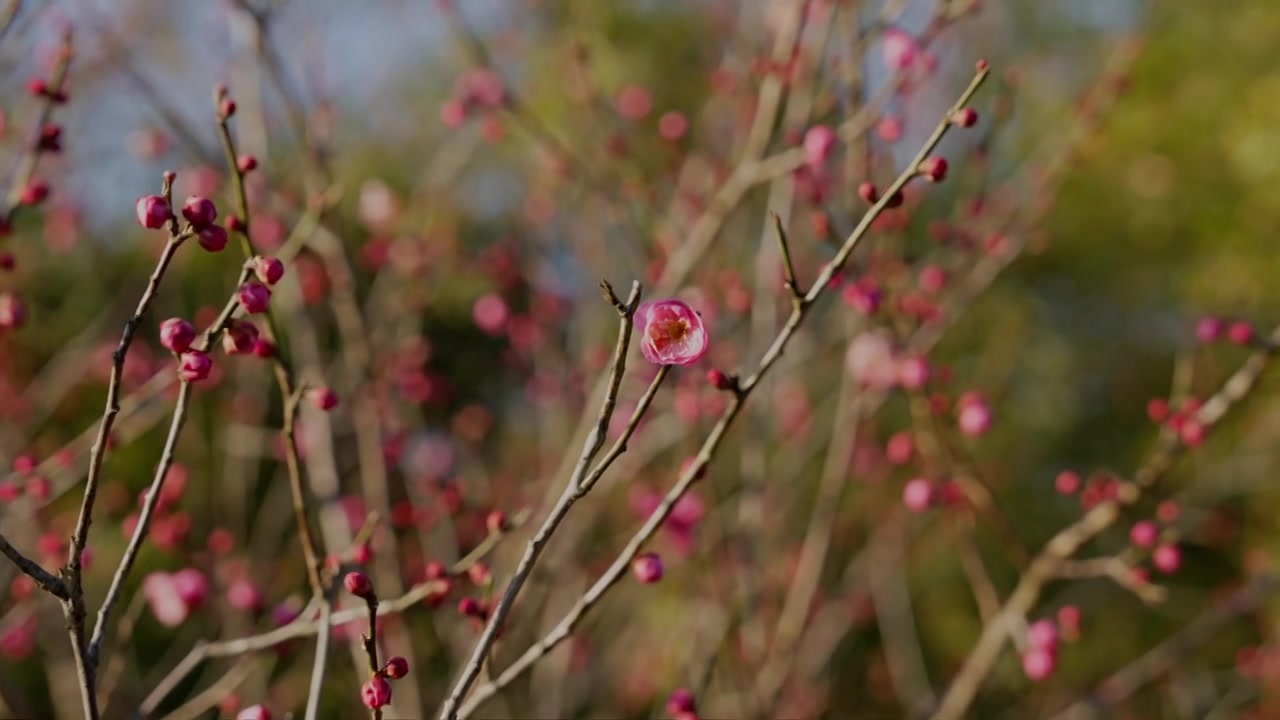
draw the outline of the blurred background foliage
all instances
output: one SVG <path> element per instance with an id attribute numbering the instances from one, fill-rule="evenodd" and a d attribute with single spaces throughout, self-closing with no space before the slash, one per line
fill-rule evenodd
<path id="1" fill-rule="evenodd" d="M 345 398 L 331 421 L 306 416 L 308 433 L 332 433 L 337 489 L 319 498 L 323 516 L 352 516 L 347 539 L 361 527 L 364 509 L 387 509 L 403 501 L 420 513 L 374 533 L 378 557 L 397 557 L 406 586 L 426 561 L 455 559 L 481 539 L 490 509 L 536 506 L 559 490 L 561 457 L 607 357 L 613 312 L 596 298 L 601 277 L 624 289 L 633 276 L 652 286 L 700 208 L 728 180 L 782 2 L 456 1 L 460 20 L 426 2 L 274 2 L 267 47 L 283 68 L 283 83 L 262 70 L 249 25 L 232 4 L 65 0 L 26 8 L 2 45 L 8 149 L 19 150 L 32 112 L 25 79 L 43 72 L 54 36 L 67 21 L 76 28 L 73 98 L 64 115 L 67 152 L 44 166 L 55 192 L 45 213 L 24 215 L 6 243 L 18 270 L 0 275 L 0 290 L 12 290 L 28 305 L 26 329 L 0 337 L 0 457 L 56 464 L 57 453 L 99 417 L 114 337 L 136 301 L 159 245 L 130 220 L 133 198 L 156 190 L 162 169 L 179 170 L 178 196 L 206 187 L 224 206 L 209 88 L 225 81 L 241 105 L 237 134 L 245 149 L 257 153 L 255 240 L 281 247 L 318 193 L 308 163 L 317 163 L 334 200 L 323 225 L 351 259 L 352 277 L 336 277 L 321 251 L 306 248 L 290 268 L 288 293 L 302 298 L 285 342 L 319 381 L 331 382 Z M 905 139 L 892 145 L 873 139 L 844 153 L 870 152 L 872 179 L 885 185 L 920 143 L 966 81 L 974 59 L 987 56 L 998 72 L 980 99 L 978 132 L 947 139 L 954 181 L 930 189 L 904 230 L 872 233 L 869 252 L 904 261 L 909 271 L 937 258 L 964 268 L 964 254 L 928 241 L 930 223 L 965 224 L 971 202 L 1005 202 L 1039 217 L 1016 233 L 1028 248 L 953 325 L 930 358 L 952 368 L 956 390 L 980 389 L 993 401 L 993 431 L 959 449 L 994 491 L 1023 549 L 1033 551 L 1080 511 L 1052 490 L 1060 470 L 1131 474 L 1147 456 L 1158 428 L 1146 417 L 1146 402 L 1168 395 L 1181 362 L 1186 393 L 1207 396 L 1245 358 L 1245 350 L 1193 339 L 1196 319 L 1211 314 L 1254 322 L 1261 333 L 1280 317 L 1273 291 L 1280 223 L 1280 8 L 1274 1 L 989 0 L 941 33 L 937 71 L 889 108 L 906 122 Z M 850 309 L 832 298 L 762 390 L 700 492 L 696 543 L 665 533 L 655 545 L 668 559 L 668 579 L 656 587 L 620 586 L 571 644 L 516 686 L 491 717 L 641 717 L 660 712 L 666 693 L 680 685 L 699 689 L 705 718 L 737 716 L 751 691 L 753 643 L 777 621 L 818 490 L 843 371 Z M 795 674 L 774 708 L 779 717 L 898 717 L 928 698 L 903 697 L 886 596 L 904 602 L 933 693 L 945 688 L 982 627 L 957 549 L 965 520 L 947 515 L 903 516 L 900 486 L 913 472 L 868 459 L 911 422 L 907 399 L 896 395 L 847 437 L 834 437 L 855 453 Z M 988 684 L 974 717 L 1023 718 L 1051 714 L 1206 610 L 1221 593 L 1273 566 L 1278 435 L 1274 380 L 1181 462 L 1155 499 L 1177 498 L 1184 570 L 1160 581 L 1171 591 L 1165 604 L 1152 608 L 1103 579 L 1052 585 L 1043 616 L 1068 603 L 1086 620 L 1052 679 L 1032 685 L 1009 651 Z M 147 548 L 134 585 L 147 571 L 197 566 L 223 583 L 242 574 L 258 579 L 271 606 L 298 596 L 305 584 L 272 429 L 281 421 L 266 365 L 220 358 L 218 389 L 202 392 L 178 455 L 189 476 L 182 509 L 191 527 L 172 548 Z M 704 385 L 705 366 L 678 373 L 617 476 L 559 538 L 499 665 L 533 639 L 614 557 L 638 522 L 636 497 L 644 488 L 666 489 L 723 401 Z M 679 294 L 703 302 L 719 368 L 752 368 L 762 341 L 755 306 L 786 307 L 782 294 L 757 294 L 756 273 L 770 266 L 769 191 L 764 186 L 729 215 L 711 252 Z M 1197 717 L 1218 712 L 1279 714 L 1274 668 L 1258 683 L 1240 668 L 1240 648 L 1268 644 L 1271 614 L 1262 610 L 1232 624 L 1122 706 L 1116 717 Z M 0 631 L 39 617 L 38 651 L 0 656 L 0 697 L 17 712 L 58 713 L 71 696 L 57 671 L 66 654 L 60 619 L 44 599 L 0 601 Z M 107 464 L 110 482 L 95 526 L 92 587 L 104 587 L 126 541 L 119 529 L 146 486 L 164 440 L 166 406 L 153 403 Z M 135 704 L 197 639 L 269 627 L 271 614 L 245 616 L 215 605 L 175 632 L 140 616 L 119 687 L 122 705 Z M 389 622 L 417 646 L 415 670 L 422 706 L 431 709 L 448 688 L 475 631 L 454 609 L 460 589 L 437 609 Z M 192 252 L 180 255 L 151 318 L 197 317 L 223 302 L 242 257 Z M 841 179 L 820 207 L 799 193 L 787 226 L 802 275 L 811 277 L 832 248 L 812 231 L 811 211 L 827 211 L 838 236 L 853 227 L 858 177 Z M 311 650 L 306 642 L 274 655 L 237 693 L 244 701 L 301 707 Z M 440 121 L 469 67 L 491 61 L 521 111 L 475 115 L 456 128 Z M 41 510 L 18 504 L 0 518 L 6 533 L 31 548 L 44 531 L 64 533 L 74 518 L 78 492 L 65 492 L 83 458 L 55 472 L 61 496 Z M 391 481 L 388 508 L 368 495 L 352 392 L 367 396 L 379 417 Z M 1003 529 L 980 521 L 973 532 L 998 594 L 1015 584 L 1020 563 Z M 370 356 L 367 379 L 352 376 L 335 299 L 348 292 L 361 307 Z M 326 716 L 351 718 L 356 660 L 334 649 Z M 132 352 L 130 392 L 169 366 L 151 331 Z M 824 87 L 815 97 L 814 120 L 837 124 L 856 104 L 847 86 Z M 848 20 L 834 24 L 821 66 L 836 76 L 848 64 Z M 876 45 L 856 57 L 866 84 L 862 99 L 889 80 Z M 495 292 L 510 318 L 498 333 L 477 324 L 477 301 Z M 652 109 L 631 121 L 616 107 L 627 85 L 645 88 Z M 920 33 L 938 7 L 925 0 L 908 2 L 898 25 Z M 688 117 L 689 132 L 672 143 L 657 133 L 657 119 L 669 110 Z M 224 527 L 236 537 L 234 560 L 205 551 L 205 538 Z M 1046 188 L 1036 174 L 1063 145 L 1072 162 Z M 1103 536 L 1087 555 L 1121 552 L 1129 521 Z M 1117 47 L 1141 46 L 1119 76 L 1106 74 Z M 493 560 L 500 584 L 520 551 L 509 542 Z M 301 142 L 282 95 L 306 109 L 307 140 Z M 896 567 L 891 595 L 859 574 Z M 785 150 L 798 138 L 781 117 L 770 153 Z M 174 692 L 167 710 L 194 695 L 214 674 Z M 623 395 L 633 404 L 649 377 L 641 367 Z M 868 29 L 878 4 L 863 5 L 857 25 Z M 305 141 L 322 150 L 317 160 L 300 154 Z"/>

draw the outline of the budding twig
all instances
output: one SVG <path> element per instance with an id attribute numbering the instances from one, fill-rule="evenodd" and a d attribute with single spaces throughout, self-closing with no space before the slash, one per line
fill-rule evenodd
<path id="1" fill-rule="evenodd" d="M 979 67 L 971 83 L 922 147 L 916 157 L 876 203 L 871 206 L 837 253 L 823 268 L 812 286 L 796 305 L 788 319 L 752 374 L 741 382 L 741 392 L 732 398 L 695 457 L 647 520 L 633 536 L 613 563 L 549 633 L 535 643 L 495 679 L 478 687 L 467 702 L 459 710 L 447 701 L 441 715 L 441 720 L 455 720 L 469 717 L 487 700 L 530 668 L 551 649 L 567 638 L 585 615 L 626 572 L 637 554 L 668 518 L 677 503 L 706 469 L 751 393 L 777 361 L 816 301 L 830 286 L 830 281 L 844 266 L 861 240 L 892 197 L 912 179 L 919 162 L 933 150 L 951 126 L 948 119 L 952 111 L 965 105 L 987 77 L 989 71 L 984 65 Z"/>
<path id="2" fill-rule="evenodd" d="M 459 679 L 443 705 L 441 717 L 450 720 L 457 716 L 459 706 L 475 681 L 522 587 L 529 577 L 544 548 L 573 505 L 585 492 L 584 479 L 592 462 L 603 446 L 620 390 L 633 328 L 633 315 L 640 302 L 641 284 L 635 281 L 625 303 L 618 302 L 611 286 L 606 282 L 601 282 L 606 297 L 620 312 L 620 327 L 607 387 L 597 419 L 562 495 L 526 548 Z M 666 374 L 660 371 L 656 383 Z M 633 418 L 632 431 L 639 418 Z"/>
<path id="3" fill-rule="evenodd" d="M 366 612 L 364 607 L 346 609 L 334 612 L 326 618 L 312 619 L 316 607 L 314 597 L 312 604 L 292 623 L 265 633 L 224 641 L 198 643 L 182 661 L 163 678 L 138 707 L 143 716 L 150 715 L 189 675 L 207 659 L 238 656 L 275 647 L 290 640 L 316 635 L 321 629 L 347 623 L 357 619 Z M 527 521 L 530 513 L 526 510 L 511 517 L 507 527 L 492 529 L 489 535 L 468 554 L 449 567 L 448 576 L 455 577 L 465 575 L 469 569 L 493 551 L 500 541 Z M 441 580 L 427 580 L 412 587 L 403 595 L 391 601 L 379 601 L 378 616 L 398 614 L 417 606 L 426 598 L 440 589 Z"/>
<path id="4" fill-rule="evenodd" d="M 1133 482 L 1125 485 L 1118 498 L 1101 503 L 1076 522 L 1060 531 L 1047 543 L 1022 576 L 996 618 L 986 625 L 960 671 L 954 679 L 933 717 L 937 720 L 951 720 L 964 716 L 1003 650 L 1010 624 L 1017 618 L 1025 618 L 1038 601 L 1045 585 L 1058 574 L 1064 561 L 1072 557 L 1083 545 L 1114 524 L 1120 516 L 1121 509 L 1138 501 L 1144 491 L 1165 476 L 1185 446 L 1176 436 L 1162 434 L 1152 455 L 1134 476 Z M 1280 339 L 1280 327 L 1271 332 L 1271 343 L 1255 351 L 1248 359 L 1194 415 L 1205 428 L 1213 426 L 1253 390 L 1274 354 L 1270 346 Z"/>

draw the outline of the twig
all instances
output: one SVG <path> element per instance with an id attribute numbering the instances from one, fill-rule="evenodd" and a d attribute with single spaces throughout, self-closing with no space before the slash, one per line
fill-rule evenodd
<path id="1" fill-rule="evenodd" d="M 48 572 L 36 562 L 28 558 L 10 544 L 4 536 L 0 533 L 0 552 L 10 559 L 21 571 L 33 579 L 37 585 L 57 598 L 63 600 L 69 599 L 68 590 L 62 579 Z"/>
<path id="2" fill-rule="evenodd" d="M 1073 556 L 1081 546 L 1112 525 L 1119 518 L 1121 507 L 1134 504 L 1145 490 L 1164 476 L 1184 447 L 1178 439 L 1168 434 L 1162 434 L 1150 459 L 1136 474 L 1132 483 L 1122 486 L 1119 498 L 1099 504 L 1075 523 L 1062 530 L 1050 540 L 1026 570 L 996 618 L 985 626 L 978 640 L 934 715 L 935 720 L 949 720 L 963 716 L 975 698 L 979 688 L 1000 656 L 1011 625 L 1019 618 L 1025 618 L 1034 607 L 1046 583 L 1055 577 L 1063 561 Z M 1272 357 L 1276 343 L 1280 341 L 1280 328 L 1276 328 L 1265 347 L 1255 351 L 1248 359 L 1198 411 L 1195 418 L 1207 429 L 1214 425 L 1252 390 Z"/>
<path id="3" fill-rule="evenodd" d="M 8 194 L 2 218 L 0 224 L 10 228 L 18 210 L 23 205 L 20 201 L 22 193 L 34 178 L 44 152 L 40 145 L 39 133 L 52 119 L 54 107 L 65 100 L 65 84 L 73 52 L 71 35 L 69 31 L 64 34 L 57 61 L 52 70 L 36 121 L 32 139 L 19 160 Z M 10 28 L 18 4 L 13 2 L 4 12 L 2 33 Z"/>
<path id="4" fill-rule="evenodd" d="M 626 303 L 619 300 L 609 283 L 601 282 L 602 289 L 620 316 L 619 331 L 607 387 L 595 425 L 583 448 L 579 459 L 559 500 L 530 541 L 459 679 L 442 707 L 441 718 L 452 720 L 457 716 L 458 708 L 478 676 L 491 648 L 515 600 L 550 538 L 574 504 L 591 487 L 583 482 L 593 460 L 603 447 L 622 382 L 633 329 L 633 317 L 641 296 L 641 284 L 634 281 Z M 655 383 L 665 376 L 665 369 L 660 371 Z M 625 448 L 625 436 L 618 442 Z M 629 426 L 633 432 L 637 418 Z M 609 464 L 613 458 L 605 458 Z M 598 480 L 598 474 L 591 482 Z"/>
<path id="5" fill-rule="evenodd" d="M 774 223 L 777 240 L 784 265 L 785 279 L 785 284 L 792 296 L 794 304 L 802 301 L 805 293 L 800 288 L 797 282 L 795 269 L 793 263 L 785 230 L 779 215 L 775 213 L 771 213 Z"/>
<path id="6" fill-rule="evenodd" d="M 1132 696 L 1137 690 L 1172 669 L 1184 654 L 1217 636 L 1219 632 L 1229 621 L 1262 605 L 1280 589 L 1280 575 L 1269 573 L 1260 576 L 1235 592 L 1227 599 L 1204 612 L 1180 631 L 1133 662 L 1100 682 L 1092 693 L 1053 716 L 1053 720 L 1080 720 L 1106 714 L 1106 708 L 1112 707 Z"/>
<path id="7" fill-rule="evenodd" d="M 377 636 L 377 622 L 379 602 L 376 593 L 370 591 L 365 598 L 367 615 L 368 634 L 361 636 L 362 646 L 367 657 L 370 676 L 375 676 L 380 670 L 378 659 Z M 382 720 L 382 707 L 371 708 L 371 714 L 374 720 Z"/>
<path id="8" fill-rule="evenodd" d="M 359 618 L 365 612 L 364 608 L 351 608 L 334 612 L 325 619 L 309 619 L 317 606 L 314 597 L 312 603 L 294 622 L 268 632 L 220 642 L 202 642 L 195 645 L 187 656 L 165 676 L 139 706 L 140 715 L 148 716 L 206 659 L 236 656 L 272 648 L 290 640 L 316 635 L 322 627 L 341 625 Z M 504 537 L 527 521 L 529 512 L 523 511 L 512 517 L 510 528 L 492 532 L 468 554 L 449 568 L 449 576 L 461 576 L 491 552 Z M 378 612 L 380 616 L 398 614 L 418 605 L 423 599 L 440 590 L 441 580 L 428 580 L 412 587 L 404 595 L 391 601 L 380 602 Z"/>
<path id="9" fill-rule="evenodd" d="M 727 432 L 753 390 L 777 361 L 815 303 L 829 288 L 831 279 L 842 269 L 861 240 L 892 197 L 916 176 L 918 166 L 936 146 L 951 127 L 950 118 L 955 111 L 964 107 L 989 73 L 984 64 L 979 68 L 970 84 L 903 172 L 886 190 L 880 199 L 871 206 L 836 254 L 822 269 L 801 302 L 797 305 L 752 374 L 741 383 L 739 393 L 734 394 L 696 456 L 648 519 L 634 535 L 610 567 L 547 635 L 535 643 L 495 680 L 477 687 L 474 694 L 459 711 L 441 713 L 442 720 L 468 717 L 484 702 L 526 671 L 552 648 L 567 638 L 589 609 L 621 578 L 640 549 L 659 529 L 679 500 L 705 471 Z"/>
<path id="10" fill-rule="evenodd" d="M 247 657 L 237 662 L 217 681 L 163 718 L 163 720 L 195 720 L 205 714 L 208 710 L 227 698 L 232 691 L 252 675 L 254 669 L 252 661 Z"/>
<path id="11" fill-rule="evenodd" d="M 92 667 L 96 667 L 108 620 L 149 531 L 150 523 L 160 499 L 162 486 L 173 463 L 176 444 L 187 419 L 193 385 L 184 381 L 180 388 L 173 417 L 157 469 L 146 497 L 138 522 L 100 609 L 88 649 L 88 656 Z"/>
<path id="12" fill-rule="evenodd" d="M 1167 596 L 1166 588 L 1146 581 L 1134 575 L 1132 564 L 1121 555 L 1077 561 L 1063 560 L 1055 571 L 1055 577 L 1067 579 L 1082 579 L 1102 577 L 1109 578 L 1126 590 L 1130 591 L 1146 604 L 1151 605 L 1161 603 Z"/>
<path id="13" fill-rule="evenodd" d="M 321 604 L 322 619 L 331 612 L 331 599 L 323 574 L 322 555 L 310 528 L 307 495 L 303 480 L 296 439 L 296 416 L 303 388 L 295 385 L 293 371 L 279 342 L 280 334 L 274 313 L 269 307 L 265 315 L 264 336 L 278 346 L 273 365 L 285 410 L 283 433 L 287 467 L 298 535 L 313 595 Z M 237 211 L 242 224 L 239 234 L 246 263 L 252 262 L 256 255 L 251 238 L 251 216 L 245 180 L 245 171 L 240 167 L 230 125 L 230 115 L 217 107 L 219 135 L 228 169 L 232 176 Z M 319 709 L 319 693 L 327 659 L 330 625 L 324 622 L 321 627 L 305 716 L 306 720 L 315 720 Z M 225 99 L 220 91 L 215 98 L 215 106 Z"/>
<path id="14" fill-rule="evenodd" d="M 106 449 L 112 427 L 120 409 L 120 394 L 125 360 L 133 339 L 158 291 L 159 285 L 177 250 L 192 233 L 189 227 L 180 230 L 176 217 L 171 217 L 167 225 L 169 237 L 132 317 L 127 321 L 116 349 L 113 353 L 106 405 L 95 442 L 91 451 L 89 472 L 76 525 L 72 533 L 67 563 L 60 571 L 68 592 L 63 607 L 80 683 L 85 716 L 92 719 L 98 716 L 95 683 L 98 641 L 87 644 L 85 633 L 86 608 L 84 602 L 82 556 L 87 543 Z M 162 189 L 164 199 L 171 208 L 173 173 L 166 173 Z"/>

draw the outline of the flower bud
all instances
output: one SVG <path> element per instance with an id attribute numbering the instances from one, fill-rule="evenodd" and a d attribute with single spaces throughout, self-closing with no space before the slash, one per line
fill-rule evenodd
<path id="1" fill-rule="evenodd" d="M 211 371 L 213 366 L 212 361 L 206 353 L 195 351 L 191 351 L 181 354 L 179 362 L 178 373 L 181 380 L 187 383 L 193 383 L 206 379 Z"/>
<path id="2" fill-rule="evenodd" d="M 196 339 L 197 331 L 191 323 L 181 318 L 171 318 L 160 324 L 160 344 L 171 352 L 179 354 L 188 350 Z"/>
<path id="3" fill-rule="evenodd" d="M 213 223 L 217 216 L 216 207 L 212 201 L 207 198 L 193 195 L 187 198 L 182 208 L 182 215 L 195 229 L 199 230 Z"/>
<path id="4" fill-rule="evenodd" d="M 267 309 L 271 294 L 270 290 L 260 283 L 251 280 L 243 284 L 237 292 L 238 301 L 248 314 L 258 314 L 263 312 Z"/>
<path id="5" fill-rule="evenodd" d="M 225 228 L 215 224 L 211 224 L 199 230 L 197 239 L 202 248 L 209 252 L 218 252 L 222 250 L 226 247 L 228 237 Z"/>
<path id="6" fill-rule="evenodd" d="M 354 571 L 348 573 L 344 578 L 343 583 L 346 590 L 353 595 L 367 600 L 373 596 L 373 589 L 372 584 L 368 577 L 363 573 L 358 571 Z"/>

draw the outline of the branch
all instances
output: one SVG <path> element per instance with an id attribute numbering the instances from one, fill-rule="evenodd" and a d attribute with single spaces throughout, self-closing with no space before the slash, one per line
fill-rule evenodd
<path id="1" fill-rule="evenodd" d="M 472 698 L 457 712 L 447 705 L 441 715 L 442 720 L 455 720 L 468 717 L 499 690 L 527 671 L 540 658 L 569 636 L 584 616 L 626 572 L 635 556 L 666 520 L 679 500 L 705 471 L 728 430 L 756 386 L 782 355 L 786 347 L 817 301 L 829 287 L 832 279 L 844 266 L 863 237 L 894 195 L 916 176 L 918 166 L 933 150 L 951 127 L 949 117 L 966 105 L 990 71 L 983 62 L 970 84 L 924 144 L 916 156 L 876 203 L 871 206 L 837 253 L 821 270 L 810 289 L 794 307 L 788 319 L 752 374 L 741 383 L 739 393 L 735 393 L 695 457 L 643 526 L 637 531 L 611 566 L 577 602 L 552 631 L 535 643 L 496 679 L 477 688 Z"/>
<path id="2" fill-rule="evenodd" d="M 633 317 L 641 296 L 641 285 L 634 281 L 626 303 L 619 301 L 610 285 L 602 281 L 602 287 L 608 300 L 620 315 L 619 331 L 606 392 L 594 427 L 585 444 L 579 459 L 559 500 L 530 541 L 459 679 L 442 707 L 441 717 L 450 720 L 457 718 L 458 708 L 478 676 L 514 602 L 546 545 L 575 502 L 588 491 L 599 475 L 584 483 L 590 465 L 603 446 L 621 386 L 633 329 Z M 666 374 L 666 367 L 660 370 L 650 391 L 650 396 Z M 602 474 L 613 458 L 606 458 L 600 470 Z M 639 418 L 634 418 L 628 429 L 632 432 Z M 626 434 L 617 442 L 625 447 Z"/>
<path id="3" fill-rule="evenodd" d="M 1087 696 L 1053 716 L 1054 720 L 1071 720 L 1094 717 L 1130 697 L 1140 688 L 1173 668 L 1177 660 L 1187 652 L 1214 638 L 1229 621 L 1260 606 L 1280 589 L 1280 576 L 1272 573 L 1261 575 L 1192 621 L 1180 631 L 1127 666 L 1106 678 Z"/>
<path id="4" fill-rule="evenodd" d="M 1064 561 L 1074 555 L 1081 546 L 1115 523 L 1122 508 L 1137 502 L 1143 492 L 1166 474 L 1184 447 L 1175 435 L 1162 433 L 1154 453 L 1129 484 L 1122 486 L 1118 499 L 1102 503 L 1053 537 L 1029 566 L 996 618 L 985 626 L 977 642 L 934 715 L 935 720 L 950 720 L 964 716 L 1000 655 L 1012 623 L 1027 616 L 1036 604 L 1045 585 L 1056 576 Z M 1224 415 L 1253 390 L 1280 342 L 1280 326 L 1271 333 L 1270 341 L 1251 355 L 1248 359 L 1198 411 L 1196 418 L 1207 429 L 1219 422 Z"/>
<path id="5" fill-rule="evenodd" d="M 207 659 L 237 656 L 272 648 L 290 640 L 316 635 L 321 628 L 341 625 L 357 619 L 367 612 L 363 607 L 351 608 L 331 613 L 326 620 L 308 620 L 316 606 L 314 602 L 294 622 L 268 632 L 225 641 L 198 643 L 139 705 L 139 715 L 148 716 L 197 668 Z M 494 530 L 469 553 L 450 567 L 448 573 L 451 578 L 465 576 L 469 569 L 489 554 L 501 540 L 527 521 L 530 512 L 522 511 L 511 518 L 510 528 Z M 402 596 L 394 600 L 380 602 L 378 609 L 379 616 L 399 614 L 419 605 L 423 600 L 441 589 L 441 580 L 428 580 L 412 587 Z"/>
<path id="6" fill-rule="evenodd" d="M 0 534 L 0 552 L 10 559 L 20 570 L 34 580 L 38 586 L 61 600 L 69 600 L 69 594 L 67 588 L 62 579 L 48 572 L 38 563 L 28 558 L 10 544 L 4 536 Z"/>

